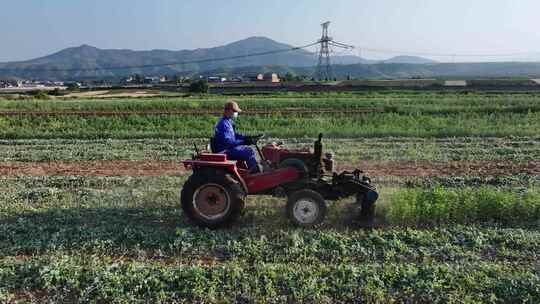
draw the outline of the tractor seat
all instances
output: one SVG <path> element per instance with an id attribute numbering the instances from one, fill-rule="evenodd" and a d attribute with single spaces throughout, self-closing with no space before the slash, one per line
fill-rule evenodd
<path id="1" fill-rule="evenodd" d="M 215 143 L 215 137 L 211 137 L 210 140 L 210 145 L 209 143 L 210 149 L 210 151 L 215 154 L 225 154 L 225 150 L 219 151 L 216 150 Z"/>
<path id="2" fill-rule="evenodd" d="M 209 146 L 211 153 L 216 154 L 225 154 L 225 150 L 219 151 L 218 152 L 215 148 L 215 138 L 211 136 Z M 245 161 L 239 160 L 237 163 L 238 168 L 241 169 L 247 170 L 247 165 Z"/>

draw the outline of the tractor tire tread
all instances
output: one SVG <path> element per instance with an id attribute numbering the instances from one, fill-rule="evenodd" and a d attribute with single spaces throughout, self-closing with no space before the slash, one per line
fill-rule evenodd
<path id="1" fill-rule="evenodd" d="M 240 183 L 236 182 L 234 178 L 228 173 L 222 170 L 213 170 L 209 169 L 196 171 L 188 178 L 181 190 L 181 205 L 183 212 L 190 221 L 199 226 L 213 229 L 228 226 L 237 220 L 240 216 L 244 209 L 246 193 Z M 230 211 L 223 217 L 217 220 L 210 221 L 203 218 L 199 217 L 193 207 L 193 195 L 198 188 L 207 183 L 215 183 L 223 186 L 229 195 L 231 202 Z"/>
<path id="2" fill-rule="evenodd" d="M 287 202 L 286 210 L 287 216 L 292 222 L 295 226 L 309 228 L 313 228 L 321 225 L 325 218 L 327 213 L 328 208 L 326 203 L 323 197 L 316 191 L 309 189 L 302 189 L 294 192 L 289 195 Z M 311 223 L 302 223 L 297 220 L 294 216 L 294 204 L 303 197 L 307 197 L 313 199 L 318 204 L 319 208 L 319 214 L 315 221 Z"/>

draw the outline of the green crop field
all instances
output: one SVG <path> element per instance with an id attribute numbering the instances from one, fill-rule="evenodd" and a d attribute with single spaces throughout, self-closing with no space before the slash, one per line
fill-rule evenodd
<path id="1" fill-rule="evenodd" d="M 253 132 L 264 132 L 271 136 L 282 138 L 314 137 L 321 129 L 330 136 L 339 138 L 380 137 L 439 137 L 492 136 L 497 137 L 520 136 L 537 136 L 540 128 L 539 94 L 510 94 L 506 95 L 470 94 L 466 95 L 450 94 L 401 95 L 393 94 L 354 95 L 348 94 L 341 96 L 324 95 L 313 97 L 306 94 L 294 94 L 289 97 L 278 96 L 274 97 L 241 97 L 242 106 L 246 108 L 246 112 L 239 121 L 243 130 Z M 15 117 L 0 117 L 0 135 L 4 138 L 83 138 L 87 139 L 108 138 L 188 138 L 209 136 L 215 121 L 215 115 L 131 115 L 126 117 L 72 116 L 37 117 L 33 116 Z M 18 100 L 0 101 L 0 109 L 4 111 L 87 111 L 91 113 L 97 111 L 135 111 L 212 109 L 218 111 L 226 97 L 191 97 L 187 98 L 168 98 L 93 100 Z M 289 108 L 312 109 L 334 109 L 336 113 L 291 115 L 286 113 Z M 380 113 L 347 113 L 351 109 L 374 109 L 384 110 Z M 265 110 L 271 112 L 263 115 L 250 115 L 249 110 Z M 285 112 L 270 113 L 281 109 Z"/>
<path id="2" fill-rule="evenodd" d="M 266 141 L 282 141 L 289 147 L 311 146 L 316 134 L 323 131 L 325 148 L 334 152 L 338 168 L 363 168 L 380 190 L 375 228 L 365 229 L 353 217 L 355 206 L 352 198 L 330 203 L 327 219 L 315 229 L 296 229 L 285 217 L 285 199 L 268 196 L 248 196 L 244 213 L 232 227 L 218 230 L 199 229 L 187 221 L 180 208 L 180 190 L 188 175 L 179 162 L 192 156 L 194 143 L 205 147 L 218 116 L 211 114 L 181 114 L 101 116 L 99 112 L 219 110 L 228 97 L 218 95 L 183 97 L 96 99 L 0 99 L 0 302 L 15 303 L 48 302 L 137 303 L 540 303 L 540 93 L 457 93 L 375 92 L 317 94 L 297 93 L 234 97 L 245 111 L 237 121 L 238 129 L 245 133 L 266 133 Z M 358 113 L 351 109 L 378 109 L 382 112 Z M 332 111 L 294 113 L 295 109 Z M 89 112 L 76 115 L 60 115 L 69 111 Z M 29 112 L 16 115 L 2 115 L 9 111 Z M 31 115 L 54 111 L 54 116 Z M 250 115 L 250 110 L 267 112 Z"/>

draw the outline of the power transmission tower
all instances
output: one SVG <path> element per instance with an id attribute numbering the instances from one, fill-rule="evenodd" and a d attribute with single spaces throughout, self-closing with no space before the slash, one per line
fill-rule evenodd
<path id="1" fill-rule="evenodd" d="M 320 48 L 318 60 L 318 64 L 316 70 L 315 78 L 318 80 L 328 80 L 332 79 L 332 73 L 330 57 L 329 41 L 333 40 L 328 35 L 328 27 L 330 23 L 329 21 L 321 24 L 322 28 L 322 36 L 319 41 L 320 45 Z"/>
<path id="2" fill-rule="evenodd" d="M 328 28 L 330 24 L 330 20 L 321 24 L 322 28 L 322 35 L 319 41 L 320 47 L 318 58 L 318 62 L 315 73 L 315 79 L 321 81 L 327 80 L 326 81 L 334 79 L 330 57 L 331 49 L 330 51 L 330 46 L 333 46 L 341 48 L 348 49 L 354 48 L 354 46 L 348 45 L 334 41 L 333 42 L 333 38 L 328 35 Z"/>

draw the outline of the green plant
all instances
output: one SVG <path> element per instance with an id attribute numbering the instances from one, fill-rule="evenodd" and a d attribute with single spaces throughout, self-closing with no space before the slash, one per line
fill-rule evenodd
<path id="1" fill-rule="evenodd" d="M 501 189 L 487 186 L 482 186 L 477 189 L 469 187 L 457 188 L 445 188 L 438 186 L 429 189 L 404 189 L 394 194 L 387 211 L 387 218 L 392 223 L 406 225 L 421 225 L 483 223 L 493 222 L 502 224 L 537 225 L 540 218 L 540 193 L 535 187 L 522 192 Z"/>
<path id="2" fill-rule="evenodd" d="M 45 100 L 50 99 L 49 94 L 46 92 L 42 90 L 34 90 L 36 91 L 32 91 L 30 94 L 34 99 Z"/>
<path id="3" fill-rule="evenodd" d="M 209 89 L 208 83 L 207 82 L 203 80 L 201 80 L 194 82 L 190 83 L 189 87 L 189 91 L 193 93 L 208 93 Z"/>

